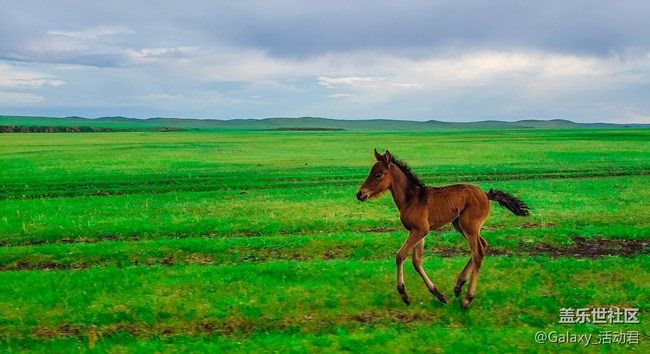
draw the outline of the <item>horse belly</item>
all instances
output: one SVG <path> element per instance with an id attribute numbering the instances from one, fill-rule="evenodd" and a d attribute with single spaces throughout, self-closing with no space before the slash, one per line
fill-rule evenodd
<path id="1" fill-rule="evenodd" d="M 439 228 L 445 225 L 458 218 L 460 212 L 459 208 L 454 207 L 444 208 L 445 207 L 433 207 L 429 209 L 429 220 L 430 230 L 434 230 Z M 436 209 L 438 210 L 431 210 Z"/>

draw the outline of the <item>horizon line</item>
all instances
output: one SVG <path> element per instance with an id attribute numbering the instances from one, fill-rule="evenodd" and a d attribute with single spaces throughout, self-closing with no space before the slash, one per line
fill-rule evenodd
<path id="1" fill-rule="evenodd" d="M 185 117 L 163 117 L 159 116 L 153 117 L 131 117 L 118 115 L 114 116 L 105 116 L 87 117 L 74 115 L 65 117 L 59 116 L 31 115 L 10 115 L 0 114 L 0 117 L 46 118 L 65 119 L 84 119 L 88 120 L 111 119 L 121 119 L 138 120 L 142 121 L 158 119 L 192 120 L 209 121 L 240 121 L 245 120 L 260 121 L 274 119 L 320 119 L 336 121 L 384 121 L 414 123 L 429 123 L 433 122 L 455 124 L 466 124 L 492 122 L 499 123 L 541 122 L 546 122 L 559 121 L 577 124 L 597 124 L 620 125 L 639 125 L 650 126 L 650 123 L 634 122 L 617 122 L 617 123 L 598 121 L 578 122 L 565 118 L 554 118 L 548 119 L 530 118 L 526 118 L 515 120 L 506 120 L 490 119 L 471 121 L 448 121 L 436 119 L 422 120 L 387 118 L 338 118 L 314 116 L 301 116 L 293 117 L 271 116 L 259 118 L 207 118 Z"/>

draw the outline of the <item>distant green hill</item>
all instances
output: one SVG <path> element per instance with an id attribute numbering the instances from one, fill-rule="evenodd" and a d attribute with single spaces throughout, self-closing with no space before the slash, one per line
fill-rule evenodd
<path id="1" fill-rule="evenodd" d="M 640 124 L 578 123 L 560 119 L 550 120 L 524 120 L 513 122 L 494 121 L 466 122 L 445 122 L 432 120 L 423 122 L 411 121 L 377 119 L 367 120 L 342 120 L 313 117 L 288 118 L 244 119 L 222 120 L 206 119 L 157 118 L 139 119 L 121 117 L 105 117 L 94 119 L 75 117 L 58 118 L 52 117 L 0 116 L 0 132 L 82 132 L 105 131 L 168 131 L 191 130 L 209 131 L 214 130 L 314 130 L 318 131 L 335 130 L 368 131 L 429 131 L 454 130 L 544 129 L 595 128 L 650 127 L 650 124 Z"/>

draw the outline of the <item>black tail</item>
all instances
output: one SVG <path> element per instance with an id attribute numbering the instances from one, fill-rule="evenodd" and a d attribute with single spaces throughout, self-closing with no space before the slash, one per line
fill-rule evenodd
<path id="1" fill-rule="evenodd" d="M 501 206 L 506 208 L 516 215 L 521 216 L 527 216 L 530 208 L 523 202 L 514 196 L 508 193 L 490 189 L 486 194 L 489 200 L 497 201 Z"/>

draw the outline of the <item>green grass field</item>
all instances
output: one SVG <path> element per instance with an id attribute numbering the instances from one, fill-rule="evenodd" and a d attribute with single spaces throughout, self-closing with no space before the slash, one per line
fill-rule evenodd
<path id="1" fill-rule="evenodd" d="M 650 351 L 650 270 L 650 129 L 569 129 L 565 130 L 408 132 L 312 132 L 232 131 L 155 133 L 139 132 L 63 134 L 0 134 L 0 351 L 70 352 L 225 352 L 277 351 L 288 352 L 530 352 L 587 351 L 597 352 Z M 395 290 L 394 254 L 406 237 L 390 195 L 362 204 L 354 196 L 374 162 L 372 148 L 387 149 L 405 161 L 429 184 L 473 183 L 486 190 L 492 187 L 515 194 L 532 207 L 530 217 L 517 217 L 495 204 L 482 233 L 490 244 L 472 308 L 462 311 L 457 300 L 443 305 L 430 294 L 408 261 L 405 265 L 406 285 L 413 303 L 405 306 Z M 433 281 L 451 299 L 455 278 L 469 257 L 465 240 L 448 226 L 426 236 L 424 267 Z M 640 308 L 640 324 L 558 324 L 560 308 Z M 591 346 L 580 343 L 535 343 L 538 331 L 594 335 Z M 639 344 L 593 344 L 604 331 L 639 332 Z"/>

